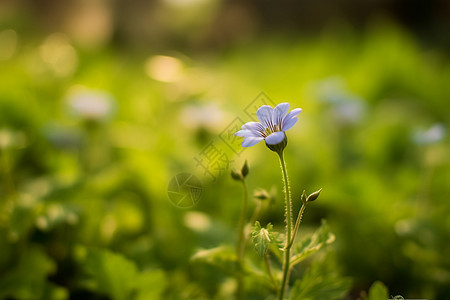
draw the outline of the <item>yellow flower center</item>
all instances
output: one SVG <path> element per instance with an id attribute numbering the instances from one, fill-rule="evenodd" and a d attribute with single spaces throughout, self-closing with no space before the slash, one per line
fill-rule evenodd
<path id="1" fill-rule="evenodd" d="M 266 137 L 275 132 L 281 131 L 281 125 L 273 125 L 271 126 L 267 128 L 266 127 L 264 134 L 265 132 Z"/>

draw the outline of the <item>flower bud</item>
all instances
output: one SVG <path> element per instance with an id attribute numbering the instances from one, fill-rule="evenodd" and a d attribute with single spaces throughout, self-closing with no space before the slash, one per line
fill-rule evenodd
<path id="1" fill-rule="evenodd" d="M 243 180 L 243 176 L 242 176 L 241 172 L 234 169 L 232 169 L 231 172 L 231 176 L 234 180 L 238 181 L 242 181 Z"/>
<path id="2" fill-rule="evenodd" d="M 319 196 L 321 191 L 322 191 L 322 188 L 317 191 L 312 193 L 308 196 L 306 201 L 309 202 L 316 200 Z"/>
<path id="3" fill-rule="evenodd" d="M 249 171 L 249 169 L 248 164 L 246 159 L 243 166 L 242 165 L 241 173 L 244 178 L 248 175 Z"/>
<path id="4" fill-rule="evenodd" d="M 253 197 L 260 200 L 266 200 L 271 198 L 270 194 L 264 189 L 257 189 L 259 190 L 255 190 L 253 194 Z"/>
<path id="5" fill-rule="evenodd" d="M 285 148 L 287 144 L 287 137 L 285 134 L 285 138 L 278 144 L 273 145 L 269 144 L 266 143 L 266 146 L 271 150 L 278 153 L 279 154 L 281 154 Z"/>
<path id="6" fill-rule="evenodd" d="M 307 201 L 306 192 L 307 191 L 303 190 L 301 197 L 302 202 L 303 202 L 305 205 Z"/>

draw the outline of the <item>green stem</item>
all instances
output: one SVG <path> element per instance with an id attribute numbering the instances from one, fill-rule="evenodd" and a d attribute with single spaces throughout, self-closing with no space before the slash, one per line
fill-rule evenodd
<path id="1" fill-rule="evenodd" d="M 251 218 L 250 224 L 253 225 L 254 225 L 258 218 L 261 211 L 262 201 L 258 201 L 257 205 Z"/>
<path id="2" fill-rule="evenodd" d="M 274 288 L 278 291 L 278 284 L 273 275 L 272 269 L 270 261 L 269 253 L 268 252 L 264 255 L 264 259 L 268 275 Z"/>
<path id="3" fill-rule="evenodd" d="M 14 183 L 12 176 L 12 163 L 9 158 L 10 158 L 10 156 L 7 150 L 9 149 L 0 149 L 0 171 L 1 169 L 3 174 L 0 175 L 4 178 L 3 179 L 5 198 L 13 198 L 18 195 L 16 195 L 16 191 Z"/>
<path id="4" fill-rule="evenodd" d="M 282 280 L 280 288 L 278 295 L 278 300 L 282 300 L 289 281 L 290 262 L 291 232 L 292 228 L 291 227 L 292 204 L 291 197 L 290 188 L 286 166 L 284 158 L 283 152 L 278 152 L 282 171 L 283 175 L 284 191 L 285 197 L 285 204 L 286 226 L 286 245 L 284 251 L 284 255 L 282 275 Z"/>
<path id="5" fill-rule="evenodd" d="M 294 229 L 292 236 L 292 237 L 288 246 L 290 248 L 291 248 L 294 242 L 298 229 L 302 219 L 302 217 L 306 207 L 306 203 L 303 203 L 299 212 Z"/>
<path id="6" fill-rule="evenodd" d="M 243 283 L 242 268 L 244 256 L 246 242 L 245 235 L 245 226 L 246 222 L 245 221 L 247 213 L 248 200 L 247 185 L 244 178 L 243 180 L 242 178 L 244 196 L 243 197 L 243 201 L 242 210 L 239 222 L 238 233 L 238 239 L 236 247 L 236 254 L 238 262 L 238 270 L 236 278 L 237 283 L 236 298 L 238 300 L 243 299 Z"/>

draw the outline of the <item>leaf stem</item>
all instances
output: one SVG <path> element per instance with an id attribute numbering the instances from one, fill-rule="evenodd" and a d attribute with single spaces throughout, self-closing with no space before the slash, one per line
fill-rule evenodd
<path id="1" fill-rule="evenodd" d="M 290 271 L 290 247 L 292 246 L 290 242 L 291 240 L 291 227 L 292 203 L 289 182 L 286 165 L 284 158 L 283 151 L 278 152 L 281 168 L 283 174 L 283 178 L 285 199 L 285 206 L 286 228 L 286 243 L 284 251 L 284 256 L 282 274 L 282 280 L 278 295 L 278 300 L 282 300 L 286 289 L 288 284 Z"/>

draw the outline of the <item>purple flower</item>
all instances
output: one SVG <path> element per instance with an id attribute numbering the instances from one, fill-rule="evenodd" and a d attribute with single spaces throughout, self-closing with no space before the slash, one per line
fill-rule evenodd
<path id="1" fill-rule="evenodd" d="M 285 138 L 285 131 L 293 127 L 298 120 L 297 115 L 303 110 L 299 108 L 294 109 L 288 113 L 289 107 L 289 103 L 280 103 L 274 108 L 267 105 L 263 105 L 258 109 L 256 114 L 260 122 L 249 122 L 243 125 L 239 131 L 234 134 L 236 136 L 244 137 L 242 144 L 243 147 L 250 147 L 264 140 L 267 145 L 276 145 L 282 142 Z"/>

